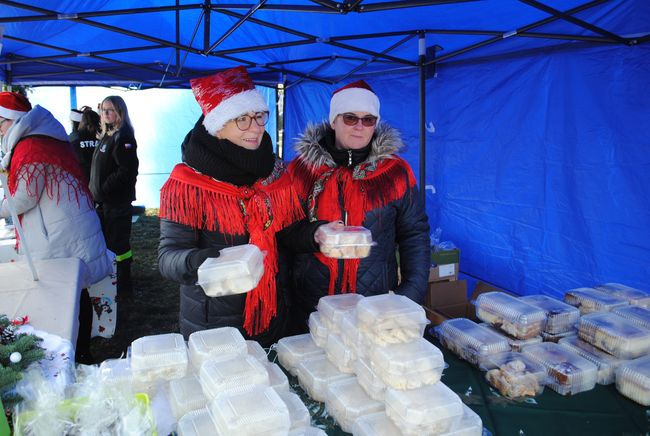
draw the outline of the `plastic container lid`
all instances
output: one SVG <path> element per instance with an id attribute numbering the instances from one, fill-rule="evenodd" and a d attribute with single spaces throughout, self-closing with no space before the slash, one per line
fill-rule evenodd
<path id="1" fill-rule="evenodd" d="M 353 258 L 363 258 L 368 256 L 373 245 L 371 230 L 358 226 L 345 226 L 340 230 L 336 230 L 322 225 L 319 230 L 321 233 L 320 249 L 321 253 L 328 257 L 344 259 Z"/>
<path id="2" fill-rule="evenodd" d="M 315 344 L 310 334 L 302 334 L 283 338 L 278 341 L 276 349 L 278 359 L 281 365 L 293 375 L 297 375 L 296 368 L 300 362 L 310 357 L 314 357 L 320 355 L 324 356 L 324 350 Z"/>
<path id="3" fill-rule="evenodd" d="M 341 372 L 348 373 L 353 373 L 354 371 L 353 365 L 355 358 L 353 351 L 346 347 L 339 335 L 334 333 L 330 333 L 327 338 L 325 349 L 326 354 L 328 358 Z"/>
<path id="4" fill-rule="evenodd" d="M 160 379 L 170 380 L 184 377 L 187 371 L 188 361 L 187 349 L 182 335 L 177 333 L 169 333 L 160 335 L 146 336 L 134 340 L 131 345 L 131 360 L 130 365 L 134 377 L 140 381 L 145 382 Z"/>
<path id="5" fill-rule="evenodd" d="M 613 309 L 612 313 L 627 319 L 635 324 L 650 330 L 650 309 L 638 306 L 622 306 L 617 308 Z"/>
<path id="6" fill-rule="evenodd" d="M 403 391 L 387 388 L 385 399 L 386 411 L 389 417 L 403 421 L 408 426 L 436 426 L 442 431 L 446 430 L 454 418 L 462 415 L 463 411 L 462 402 L 458 395 L 441 382 L 425 386 L 415 389 Z"/>
<path id="7" fill-rule="evenodd" d="M 198 331 L 190 334 L 188 342 L 189 356 L 190 360 L 195 368 L 200 368 L 203 362 L 209 359 L 226 359 L 247 354 L 247 349 L 246 342 L 238 329 L 231 327 L 224 327 L 220 328 Z"/>
<path id="8" fill-rule="evenodd" d="M 208 399 L 214 398 L 221 392 L 230 389 L 252 384 L 269 386 L 270 382 L 268 372 L 265 366 L 252 356 L 245 355 L 225 360 L 208 360 L 202 365 L 199 373 L 199 377 L 203 390 Z"/>
<path id="9" fill-rule="evenodd" d="M 486 327 L 481 326 L 470 320 L 465 318 L 448 319 L 435 328 L 435 333 L 443 345 L 461 358 L 479 366 L 483 358 L 489 355 L 503 352 L 510 351 L 510 346 L 507 340 Z"/>
<path id="10" fill-rule="evenodd" d="M 131 371 L 129 359 L 107 359 L 100 364 L 99 368 L 99 372 L 102 382 L 117 385 L 127 385 L 131 383 L 133 378 L 132 371 Z"/>
<path id="11" fill-rule="evenodd" d="M 423 338 L 418 338 L 417 340 L 407 343 L 390 345 L 382 347 L 375 347 L 369 351 L 370 357 L 370 361 L 375 372 L 383 372 L 407 376 L 411 374 L 417 373 L 429 370 L 436 370 L 441 372 L 445 365 L 442 352 L 434 345 Z"/>
<path id="12" fill-rule="evenodd" d="M 209 297 L 213 297 L 243 293 L 250 291 L 256 287 L 264 272 L 263 255 L 259 248 L 252 244 L 246 244 L 221 249 L 218 258 L 207 258 L 197 271 L 198 283 Z"/>
<path id="13" fill-rule="evenodd" d="M 616 372 L 616 386 L 620 393 L 642 405 L 646 406 L 650 406 L 650 356 L 645 356 L 634 360 L 622 363 L 618 368 Z"/>
<path id="14" fill-rule="evenodd" d="M 359 326 L 364 325 L 379 330 L 390 328 L 394 328 L 395 324 L 406 326 L 416 326 L 429 324 L 424 309 L 406 296 L 390 293 L 371 296 L 367 297 L 359 301 L 357 305 L 357 320 Z"/>
<path id="15" fill-rule="evenodd" d="M 290 430 L 309 427 L 311 422 L 311 417 L 308 409 L 297 394 L 289 391 L 277 391 L 276 391 L 287 407 L 289 412 L 291 425 Z"/>
<path id="16" fill-rule="evenodd" d="M 268 361 L 264 365 L 268 373 L 269 377 L 269 385 L 273 388 L 278 392 L 283 391 L 289 391 L 289 381 L 286 375 L 279 366 Z"/>
<path id="17" fill-rule="evenodd" d="M 327 341 L 327 337 L 329 333 L 329 330 L 321 320 L 320 313 L 316 312 L 312 312 L 309 317 L 308 324 L 311 336 L 315 344 L 321 348 L 325 348 Z"/>
<path id="18" fill-rule="evenodd" d="M 334 417 L 340 425 L 343 431 L 351 432 L 355 419 L 366 414 L 378 412 L 384 410 L 384 403 L 369 397 L 356 380 L 357 379 L 353 377 L 334 382 L 328 385 L 326 404 L 327 409 L 330 415 Z"/>
<path id="19" fill-rule="evenodd" d="M 545 311 L 535 306 L 533 306 L 517 298 L 501 292 L 488 292 L 480 295 L 474 302 L 476 309 L 476 316 L 480 319 L 494 326 L 519 339 L 528 339 L 535 336 L 538 336 L 545 327 L 546 317 Z"/>
<path id="20" fill-rule="evenodd" d="M 527 339 L 520 339 L 513 337 L 502 331 L 494 327 L 487 323 L 480 323 L 479 325 L 483 326 L 489 329 L 499 335 L 504 337 L 508 342 L 512 351 L 519 352 L 526 346 L 531 344 L 538 343 L 542 342 L 542 336 L 535 336 L 531 338 Z"/>
<path id="21" fill-rule="evenodd" d="M 585 315 L 581 317 L 578 323 L 578 334 L 580 338 L 613 355 L 622 359 L 634 359 L 650 352 L 650 330 L 641 327 L 634 323 L 611 312 L 598 312 Z"/>
<path id="22" fill-rule="evenodd" d="M 347 312 L 341 317 L 340 334 L 342 340 L 344 344 L 351 352 L 355 359 L 359 358 L 361 343 L 361 334 L 357 326 L 356 319 L 356 310 Z"/>
<path id="23" fill-rule="evenodd" d="M 596 289 L 621 298 L 627 300 L 630 304 L 647 308 L 650 308 L 650 294 L 641 290 L 618 283 L 606 283 L 593 287 Z"/>
<path id="24" fill-rule="evenodd" d="M 612 384 L 615 380 L 615 372 L 617 368 L 623 360 L 615 357 L 580 339 L 576 335 L 559 340 L 558 344 L 569 348 L 581 356 L 595 364 L 598 368 L 598 374 L 597 383 L 603 385 Z"/>
<path id="25" fill-rule="evenodd" d="M 221 433 L 225 435 L 249 436 L 268 435 L 285 435 L 289 432 L 290 424 L 290 417 L 288 408 L 272 387 L 261 385 L 250 385 L 221 392 L 208 404 L 208 408 L 215 424 Z"/>
<path id="26" fill-rule="evenodd" d="M 331 332 L 339 333 L 343 315 L 355 309 L 357 304 L 363 297 L 361 294 L 351 293 L 344 294 L 328 295 L 320 298 L 317 306 L 317 310 L 320 314 L 321 320 Z"/>
<path id="27" fill-rule="evenodd" d="M 578 308 L 583 315 L 594 312 L 611 311 L 613 308 L 628 304 L 626 300 L 592 288 L 584 287 L 568 290 L 564 296 L 564 301 Z"/>
<path id="28" fill-rule="evenodd" d="M 477 414 L 470 408 L 467 405 L 463 404 L 463 415 L 460 417 L 453 420 L 449 430 L 447 432 L 441 433 L 441 436 L 481 436 L 483 433 L 483 428 L 482 421 L 479 415 Z"/>
<path id="29" fill-rule="evenodd" d="M 246 340 L 247 351 L 248 355 L 250 355 L 254 357 L 261 362 L 265 363 L 269 362 L 268 355 L 262 346 L 257 341 L 251 340 Z"/>
<path id="30" fill-rule="evenodd" d="M 297 372 L 300 385 L 313 400 L 323 402 L 326 398 L 328 385 L 338 380 L 354 377 L 353 375 L 340 372 L 327 358 L 324 354 L 304 360 L 299 363 L 297 367 Z"/>
<path id="31" fill-rule="evenodd" d="M 529 357 L 533 360 L 543 365 L 546 369 L 549 379 L 547 385 L 552 389 L 562 395 L 575 394 L 593 389 L 597 381 L 598 369 L 596 365 L 567 348 L 551 342 L 542 342 L 544 343 L 530 345 L 524 348 L 523 354 Z"/>
<path id="32" fill-rule="evenodd" d="M 354 367 L 358 383 L 371 398 L 380 401 L 384 401 L 385 393 L 387 386 L 374 372 L 369 362 L 367 362 L 365 358 L 359 358 L 354 362 Z"/>
<path id="33" fill-rule="evenodd" d="M 384 410 L 380 412 L 364 415 L 363 415 L 355 419 L 352 429 L 352 434 L 355 436 L 394 436 L 402 434 L 400 430 L 386 414 Z"/>
<path id="34" fill-rule="evenodd" d="M 199 379 L 194 373 L 184 378 L 173 380 L 169 382 L 169 401 L 171 408 L 176 420 L 179 420 L 182 416 L 191 411 L 197 410 L 205 407 L 207 403 L 207 399 L 204 394 Z"/>
<path id="35" fill-rule="evenodd" d="M 188 412 L 178 420 L 177 430 L 179 436 L 199 436 L 210 435 L 223 436 L 218 431 L 214 422 L 207 408 L 201 408 L 203 409 Z"/>
<path id="36" fill-rule="evenodd" d="M 486 380 L 503 395 L 509 398 L 530 397 L 535 396 L 542 393 L 547 375 L 545 367 L 524 354 L 516 352 L 507 352 L 494 355 L 488 356 L 481 365 L 481 369 L 486 371 Z"/>
<path id="37" fill-rule="evenodd" d="M 560 334 L 571 330 L 576 323 L 580 315 L 580 311 L 575 307 L 557 299 L 544 295 L 530 295 L 521 297 L 520 300 L 544 310 L 547 318 L 544 331 L 551 334 Z"/>

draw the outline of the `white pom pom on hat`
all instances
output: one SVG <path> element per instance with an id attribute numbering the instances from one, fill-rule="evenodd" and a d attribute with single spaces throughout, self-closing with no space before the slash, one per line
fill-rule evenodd
<path id="1" fill-rule="evenodd" d="M 380 103 L 377 96 L 366 82 L 362 80 L 357 80 L 333 92 L 330 103 L 329 121 L 331 125 L 339 114 L 351 112 L 366 112 L 380 119 Z"/>
<path id="2" fill-rule="evenodd" d="M 21 94 L 14 92 L 0 92 L 0 117 L 11 120 L 15 120 L 24 115 L 32 109 L 31 104 L 27 98 Z"/>
<path id="3" fill-rule="evenodd" d="M 78 110 L 74 109 L 70 111 L 70 115 L 69 117 L 71 121 L 76 122 L 81 122 L 82 118 L 83 112 L 82 112 Z"/>

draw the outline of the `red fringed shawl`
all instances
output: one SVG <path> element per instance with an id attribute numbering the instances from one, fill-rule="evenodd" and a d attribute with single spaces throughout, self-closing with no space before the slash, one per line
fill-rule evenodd
<path id="1" fill-rule="evenodd" d="M 277 311 L 276 276 L 278 269 L 277 249 L 275 234 L 292 223 L 304 217 L 297 194 L 293 188 L 289 175 L 278 165 L 271 176 L 250 186 L 238 187 L 229 183 L 221 182 L 197 172 L 185 164 L 177 164 L 161 191 L 160 217 L 197 229 L 220 232 L 227 235 L 240 235 L 249 234 L 250 242 L 266 252 L 264 259 L 264 273 L 257 287 L 248 293 L 246 297 L 244 320 L 244 328 L 252 337 L 266 330 Z"/>
<path id="2" fill-rule="evenodd" d="M 396 156 L 391 159 L 386 159 L 374 164 L 361 164 L 353 168 L 322 166 L 314 169 L 301 159 L 293 161 L 289 167 L 300 198 L 307 203 L 310 220 L 324 220 L 333 221 L 347 218 L 345 225 L 362 226 L 367 212 L 384 206 L 404 196 L 407 190 L 415 186 L 416 180 L 408 163 Z M 345 259 L 340 293 L 356 292 L 356 281 L 360 259 Z M 329 258 L 319 253 L 315 253 L 318 260 L 329 268 L 330 274 L 328 291 L 330 295 L 335 294 L 335 285 L 338 274 L 338 259 Z"/>

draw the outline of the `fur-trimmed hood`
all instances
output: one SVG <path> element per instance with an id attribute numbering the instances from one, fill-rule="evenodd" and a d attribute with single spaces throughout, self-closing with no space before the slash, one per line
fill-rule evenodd
<path id="1" fill-rule="evenodd" d="M 295 149 L 299 157 L 307 164 L 314 167 L 319 167 L 325 165 L 329 167 L 336 167 L 337 165 L 330 154 L 321 143 L 322 140 L 332 129 L 327 121 L 317 124 L 309 124 L 304 133 L 296 140 Z M 373 164 L 382 160 L 394 158 L 397 153 L 404 145 L 399 132 L 385 123 L 379 123 L 371 141 L 371 148 L 370 153 L 364 163 Z"/>

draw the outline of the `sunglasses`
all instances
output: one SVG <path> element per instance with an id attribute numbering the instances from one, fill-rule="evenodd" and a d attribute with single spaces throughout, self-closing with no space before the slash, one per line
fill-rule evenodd
<path id="1" fill-rule="evenodd" d="M 244 131 L 248 130 L 251 126 L 254 119 L 258 126 L 262 127 L 266 125 L 269 119 L 269 113 L 265 111 L 266 112 L 258 112 L 251 116 L 246 114 L 238 117 L 234 120 L 239 130 Z"/>
<path id="2" fill-rule="evenodd" d="M 340 115 L 345 125 L 349 126 L 353 126 L 357 125 L 360 120 L 362 125 L 366 127 L 371 127 L 375 126 L 377 121 L 377 117 L 371 116 L 358 117 L 353 114 L 346 113 Z"/>

